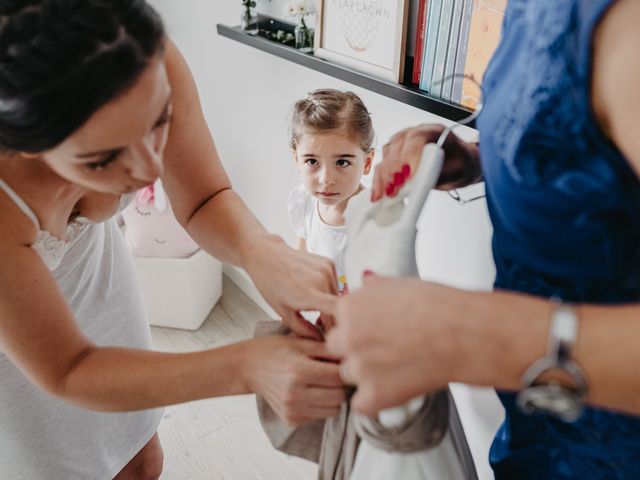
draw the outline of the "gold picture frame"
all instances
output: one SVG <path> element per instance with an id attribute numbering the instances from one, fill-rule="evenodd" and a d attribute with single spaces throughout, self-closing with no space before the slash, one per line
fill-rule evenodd
<path id="1" fill-rule="evenodd" d="M 314 41 L 314 56 L 360 71 L 380 79 L 398 83 L 403 81 L 409 6 L 410 0 L 318 0 L 316 31 Z"/>

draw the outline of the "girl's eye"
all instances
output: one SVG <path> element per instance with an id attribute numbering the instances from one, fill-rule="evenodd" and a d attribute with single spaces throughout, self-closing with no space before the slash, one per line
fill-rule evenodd
<path id="1" fill-rule="evenodd" d="M 121 152 L 122 151 L 113 151 L 109 156 L 102 160 L 85 164 L 86 167 L 93 172 L 98 172 L 103 170 L 106 168 L 117 159 Z"/>
<path id="2" fill-rule="evenodd" d="M 314 166 L 318 164 L 317 160 L 315 159 L 310 158 L 305 160 L 305 164 L 307 164 L 309 166 Z"/>
<path id="3" fill-rule="evenodd" d="M 336 165 L 340 167 L 346 167 L 351 165 L 351 161 L 345 159 L 341 159 L 336 161 Z"/>

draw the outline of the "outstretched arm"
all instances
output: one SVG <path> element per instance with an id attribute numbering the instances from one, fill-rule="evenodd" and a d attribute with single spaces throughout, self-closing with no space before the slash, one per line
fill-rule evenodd
<path id="1" fill-rule="evenodd" d="M 305 336 L 319 338 L 318 332 L 297 313 L 302 310 L 318 310 L 328 314 L 333 313 L 337 291 L 334 267 L 330 260 L 292 249 L 278 236 L 269 234 L 232 189 L 217 152 L 204 118 L 194 81 L 186 63 L 174 44 L 167 41 L 166 61 L 174 99 L 173 119 L 165 154 L 166 172 L 162 179 L 172 203 L 177 218 L 201 247 L 223 261 L 244 268 L 249 274 L 264 297 L 296 333 Z"/>
<path id="2" fill-rule="evenodd" d="M 0 256 L 3 265 L 0 274 L 0 350 L 34 385 L 69 402 L 94 410 L 117 411 L 144 409 L 208 397 L 258 392 L 267 398 L 279 414 L 293 421 L 306 421 L 335 414 L 344 396 L 335 363 L 316 360 L 327 356 L 324 344 L 311 340 L 277 337 L 252 340 L 211 350 L 180 354 L 163 353 L 125 348 L 108 348 L 96 346 L 79 328 L 53 277 L 37 253 L 30 246 L 36 235 L 32 224 L 18 211 L 14 218 L 5 219 L 15 226 L 3 234 L 0 240 Z"/>
<path id="3" fill-rule="evenodd" d="M 371 276 L 365 279 L 364 289 L 339 299 L 337 325 L 328 335 L 328 347 L 335 354 L 344 356 L 345 370 L 358 387 L 353 406 L 368 415 L 385 408 L 401 404 L 421 394 L 434 392 L 453 382 L 490 386 L 507 390 L 516 390 L 522 387 L 521 377 L 526 368 L 545 354 L 552 307 L 548 300 L 522 294 L 502 292 L 486 293 L 468 292 L 414 279 L 393 279 Z M 589 402 L 605 407 L 640 414 L 640 377 L 637 372 L 640 361 L 640 350 L 637 345 L 640 334 L 640 304 L 619 307 L 583 305 L 578 307 L 580 326 L 574 358 L 586 373 L 590 389 Z"/>

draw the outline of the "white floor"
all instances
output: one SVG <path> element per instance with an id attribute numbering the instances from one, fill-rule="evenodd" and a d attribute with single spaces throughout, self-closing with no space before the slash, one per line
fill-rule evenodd
<path id="1" fill-rule="evenodd" d="M 272 448 L 259 424 L 253 395 L 204 400 L 170 407 L 166 409 L 159 430 L 165 456 L 163 480 L 247 480 L 251 479 L 268 480 L 284 480 L 315 479 L 317 472 L 315 464 L 281 454 Z M 223 296 L 201 328 L 193 332 L 153 327 L 151 333 L 156 350 L 177 352 L 206 349 L 249 338 L 257 321 L 268 319 L 267 315 L 239 290 L 237 286 L 225 277 Z"/>

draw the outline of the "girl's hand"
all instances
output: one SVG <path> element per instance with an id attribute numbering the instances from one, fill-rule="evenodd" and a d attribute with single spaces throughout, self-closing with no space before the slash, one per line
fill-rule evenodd
<path id="1" fill-rule="evenodd" d="M 256 242 L 252 252 L 251 260 L 246 263 L 246 269 L 264 298 L 282 318 L 283 322 L 298 336 L 321 340 L 323 336 L 319 330 L 300 315 L 300 311 L 319 311 L 326 322 L 330 323 L 335 312 L 338 290 L 334 264 L 328 258 L 292 249 L 278 237 L 272 236 L 266 241 Z"/>
<path id="2" fill-rule="evenodd" d="M 383 148 L 383 160 L 375 169 L 372 192 L 372 200 L 377 201 L 385 195 L 393 197 L 417 169 L 422 154 L 423 148 L 426 144 L 436 142 L 445 128 L 441 125 L 421 125 L 398 132 Z M 479 181 L 481 177 L 478 146 L 464 141 L 451 132 L 444 142 L 445 160 L 442 173 L 438 182 L 438 188 L 444 190 L 463 187 Z"/>
<path id="3" fill-rule="evenodd" d="M 456 290 L 416 279 L 389 279 L 368 275 L 365 280 L 363 289 L 340 298 L 338 303 L 335 328 L 328 333 L 327 346 L 330 352 L 343 358 L 340 370 L 344 381 L 357 385 L 357 392 L 352 401 L 353 407 L 364 414 L 372 415 L 384 408 L 400 405 L 413 398 L 445 387 L 452 379 L 456 363 L 465 361 L 457 328 L 463 318 L 471 313 L 465 311 L 465 302 Z"/>
<path id="4" fill-rule="evenodd" d="M 249 389 L 264 397 L 278 415 L 290 425 L 299 425 L 315 420 L 335 416 L 339 411 L 341 403 L 346 399 L 344 385 L 339 375 L 336 359 L 327 352 L 325 344 L 321 342 L 289 336 L 272 336 L 253 340 L 245 358 L 244 376 Z"/>

